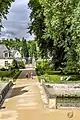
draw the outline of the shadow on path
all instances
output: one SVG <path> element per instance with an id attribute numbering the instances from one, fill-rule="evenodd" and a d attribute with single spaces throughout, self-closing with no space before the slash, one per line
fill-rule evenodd
<path id="1" fill-rule="evenodd" d="M 21 86 L 23 87 L 18 87 L 14 88 L 10 97 L 9 98 L 13 97 L 24 94 L 26 92 L 28 92 L 28 90 L 21 90 L 23 89 L 27 86 Z"/>
<path id="2" fill-rule="evenodd" d="M 26 74 L 28 73 L 29 74 L 33 73 L 34 76 L 36 76 L 36 74 L 35 70 L 22 70 L 21 74 L 19 75 L 18 79 L 22 79 L 26 78 Z"/>

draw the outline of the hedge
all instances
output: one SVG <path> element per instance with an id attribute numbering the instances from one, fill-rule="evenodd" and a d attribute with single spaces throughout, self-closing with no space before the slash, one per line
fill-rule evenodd
<path id="1" fill-rule="evenodd" d="M 13 78 L 13 79 L 17 79 L 21 72 L 22 71 L 17 71 Z"/>
<path id="2" fill-rule="evenodd" d="M 7 77 L 11 76 L 12 72 L 10 71 L 0 71 L 0 77 Z"/>

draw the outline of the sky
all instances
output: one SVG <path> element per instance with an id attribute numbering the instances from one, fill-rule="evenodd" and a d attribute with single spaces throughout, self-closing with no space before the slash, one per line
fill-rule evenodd
<path id="1" fill-rule="evenodd" d="M 3 19 L 2 22 L 4 28 L 2 29 L 0 38 L 16 38 L 14 37 L 20 38 L 24 37 L 25 38 L 28 40 L 30 40 L 34 39 L 34 35 L 31 36 L 28 32 L 27 34 L 28 30 L 29 29 L 27 29 L 29 25 L 30 21 L 30 17 L 29 19 L 30 14 L 30 10 L 28 6 L 28 4 L 29 0 L 14 0 L 16 1 L 11 4 L 11 9 L 10 7 L 9 12 L 7 16 L 7 20 Z"/>

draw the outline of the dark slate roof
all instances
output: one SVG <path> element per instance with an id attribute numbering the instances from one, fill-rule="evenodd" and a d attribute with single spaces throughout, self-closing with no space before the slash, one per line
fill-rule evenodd
<path id="1" fill-rule="evenodd" d="M 3 58 L 3 52 L 7 52 L 6 51 L 8 52 L 8 49 L 4 44 L 0 44 L 0 58 Z"/>
<path id="2" fill-rule="evenodd" d="M 14 58 L 14 56 L 17 51 L 18 50 L 14 50 L 11 52 L 11 56 L 13 56 Z"/>

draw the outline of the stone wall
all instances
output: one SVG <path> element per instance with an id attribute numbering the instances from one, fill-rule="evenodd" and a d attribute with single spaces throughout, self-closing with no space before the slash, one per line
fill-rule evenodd
<path id="1" fill-rule="evenodd" d="M 4 100 L 4 99 L 10 88 L 13 84 L 12 81 L 9 81 L 9 83 L 7 83 L 5 87 L 0 91 L 0 108 L 2 104 Z"/>
<path id="2" fill-rule="evenodd" d="M 65 96 L 63 97 L 55 96 L 54 94 L 50 94 L 50 91 L 47 90 L 51 89 L 51 85 L 50 87 L 49 85 L 50 88 L 47 88 L 47 87 L 44 82 L 42 85 L 44 89 L 46 94 L 47 94 L 48 103 L 48 107 L 52 109 L 65 108 L 71 108 L 72 107 L 73 108 L 80 107 L 80 97 L 75 96 L 77 97 L 69 97 L 71 96 L 67 97 Z"/>
<path id="3" fill-rule="evenodd" d="M 66 97 L 62 98 L 58 98 L 56 99 L 57 103 L 56 101 L 57 105 L 57 108 L 70 107 L 80 107 L 80 98 L 73 98 L 75 97 L 71 98 L 70 97 L 68 98 L 64 98 Z"/>
<path id="4" fill-rule="evenodd" d="M 57 108 L 56 103 L 56 97 L 49 94 L 49 90 L 48 92 L 47 88 L 45 84 L 42 84 L 43 87 L 47 96 L 48 103 L 48 107 L 51 109 L 56 109 Z"/>

